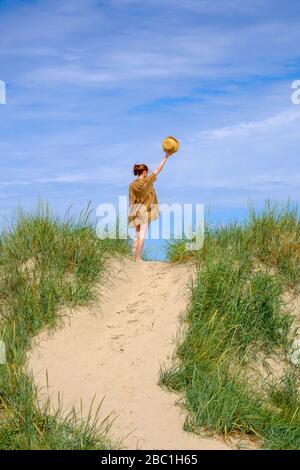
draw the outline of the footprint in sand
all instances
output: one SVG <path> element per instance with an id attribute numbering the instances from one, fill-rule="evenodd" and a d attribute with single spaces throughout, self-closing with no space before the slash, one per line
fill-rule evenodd
<path id="1" fill-rule="evenodd" d="M 158 297 L 162 297 L 164 301 L 165 300 L 168 298 L 169 294 L 170 293 L 163 293 L 158 295 L 160 296 Z"/>

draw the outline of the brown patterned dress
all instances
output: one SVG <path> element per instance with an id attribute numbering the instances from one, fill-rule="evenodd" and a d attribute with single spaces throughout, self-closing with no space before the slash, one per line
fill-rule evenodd
<path id="1" fill-rule="evenodd" d="M 151 222 L 159 217 L 159 213 L 158 202 L 155 190 L 153 184 L 156 180 L 156 176 L 153 172 L 150 176 L 134 180 L 129 186 L 129 200 L 130 208 L 128 218 L 128 223 L 129 227 L 140 225 Z"/>

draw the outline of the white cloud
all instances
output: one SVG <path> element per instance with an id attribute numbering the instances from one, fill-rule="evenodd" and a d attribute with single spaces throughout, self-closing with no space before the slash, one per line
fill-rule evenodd
<path id="1" fill-rule="evenodd" d="M 244 136 L 253 133 L 266 131 L 291 123 L 296 120 L 300 118 L 300 110 L 290 111 L 292 110 L 287 110 L 272 116 L 266 117 L 265 119 L 236 124 L 236 125 L 227 127 L 223 127 L 215 129 L 200 132 L 197 136 L 192 138 L 191 141 L 194 141 L 199 139 L 210 140 L 220 140 L 233 137 L 240 136 Z"/>

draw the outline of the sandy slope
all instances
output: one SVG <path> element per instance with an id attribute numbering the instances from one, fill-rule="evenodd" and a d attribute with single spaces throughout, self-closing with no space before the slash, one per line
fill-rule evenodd
<path id="1" fill-rule="evenodd" d="M 79 308 L 74 311 L 63 328 L 50 337 L 45 333 L 41 334 L 31 354 L 29 363 L 38 384 L 44 388 L 48 370 L 49 390 L 53 404 L 57 401 L 58 392 L 62 393 L 64 407 L 78 406 L 82 397 L 84 405 L 88 405 L 96 393 L 98 404 L 105 395 L 101 414 L 106 415 L 112 412 L 117 416 L 112 429 L 113 437 L 124 437 L 123 446 L 130 449 L 213 449 L 228 448 L 222 441 L 201 438 L 183 431 L 182 426 L 184 419 L 179 407 L 175 406 L 176 396 L 167 392 L 157 385 L 160 365 L 169 359 L 174 349 L 173 341 L 178 325 L 178 315 L 186 308 L 186 293 L 182 289 L 191 274 L 191 270 L 184 266 L 176 266 L 160 262 L 148 262 L 137 264 L 129 260 L 114 262 L 110 270 L 112 280 L 101 292 L 101 309 Z"/>

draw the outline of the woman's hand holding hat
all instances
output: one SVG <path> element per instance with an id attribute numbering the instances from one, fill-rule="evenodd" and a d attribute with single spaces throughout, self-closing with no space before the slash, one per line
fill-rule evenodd
<path id="1" fill-rule="evenodd" d="M 169 156 L 178 151 L 179 146 L 179 143 L 177 139 L 174 137 L 170 136 L 166 138 L 165 138 L 162 144 L 163 150 L 167 153 L 165 154 Z"/>

